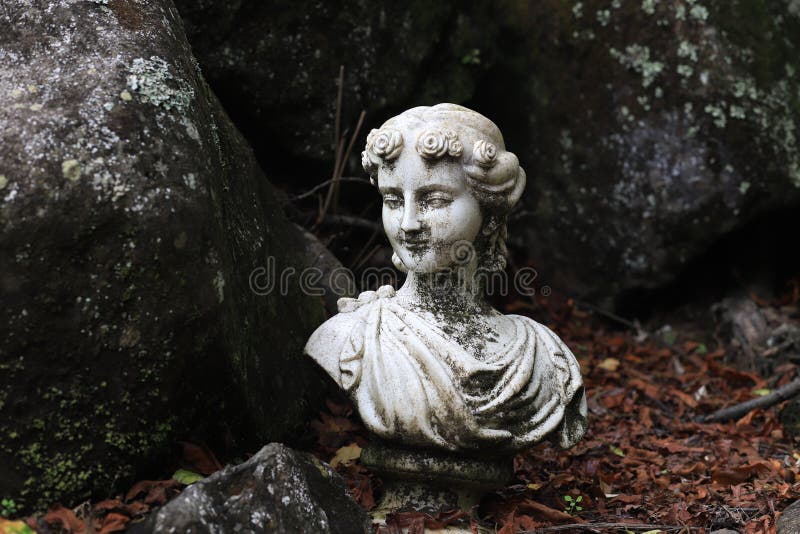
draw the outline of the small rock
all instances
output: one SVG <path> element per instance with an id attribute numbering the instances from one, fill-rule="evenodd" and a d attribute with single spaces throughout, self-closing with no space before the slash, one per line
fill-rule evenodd
<path id="1" fill-rule="evenodd" d="M 281 444 L 273 443 L 264 447 L 245 463 L 227 468 L 190 486 L 179 496 L 152 515 L 142 526 L 131 529 L 134 534 L 155 532 L 208 533 L 215 532 L 304 532 L 349 534 L 368 531 L 369 523 L 366 513 L 348 494 L 343 481 L 330 466 L 305 453 L 299 453 Z"/>
<path id="2" fill-rule="evenodd" d="M 800 534 L 800 501 L 796 501 L 784 510 L 783 511 L 777 523 L 777 534 Z"/>

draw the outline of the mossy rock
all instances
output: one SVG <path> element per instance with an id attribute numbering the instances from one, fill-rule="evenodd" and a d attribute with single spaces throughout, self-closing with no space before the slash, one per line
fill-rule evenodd
<path id="1" fill-rule="evenodd" d="M 518 155 L 529 177 L 526 198 L 510 229 L 511 243 L 536 262 L 537 283 L 575 295 L 610 302 L 629 291 L 662 287 L 690 268 L 693 261 L 732 232 L 772 212 L 789 213 L 800 204 L 800 55 L 800 16 L 796 2 L 760 0 L 683 0 L 678 2 L 625 0 L 440 3 L 351 2 L 344 6 L 315 3 L 238 1 L 232 3 L 177 1 L 191 40 L 210 82 L 256 149 L 259 160 L 275 172 L 277 179 L 298 188 L 298 181 L 320 182 L 332 163 L 338 65 L 345 65 L 343 124 L 351 128 L 361 108 L 368 112 L 357 148 L 368 130 L 404 108 L 441 102 L 464 103 L 494 120 L 503 130 L 507 146 Z M 347 171 L 360 173 L 356 149 Z M 286 153 L 299 156 L 288 164 Z"/>
<path id="2" fill-rule="evenodd" d="M 339 66 L 344 66 L 342 127 L 352 129 L 361 110 L 367 110 L 367 124 L 381 123 L 392 113 L 407 107 L 444 101 L 461 103 L 473 95 L 476 77 L 491 65 L 497 46 L 494 2 L 482 1 L 468 4 L 452 1 L 431 3 L 420 0 L 402 3 L 357 1 L 332 4 L 308 0 L 263 2 L 259 0 L 239 0 L 232 2 L 181 0 L 175 2 L 186 22 L 190 42 L 212 87 L 255 148 L 261 162 L 284 172 L 286 153 L 305 159 L 309 170 L 329 167 L 334 155 L 334 128 Z M 303 177 L 289 171 L 294 180 Z"/>
<path id="3" fill-rule="evenodd" d="M 480 109 L 506 129 L 506 143 L 519 153 L 529 177 L 526 214 L 509 233 L 526 233 L 520 241 L 537 261 L 540 281 L 578 296 L 614 297 L 627 290 L 656 288 L 671 281 L 696 258 L 725 235 L 766 214 L 800 206 L 800 32 L 800 13 L 795 2 L 760 0 L 610 1 L 552 1 L 522 6 L 514 24 L 519 37 L 518 55 L 508 54 L 493 78 L 477 85 L 487 107 Z"/>
<path id="4" fill-rule="evenodd" d="M 21 514 L 60 501 L 67 505 L 90 496 L 107 497 L 157 462 L 180 435 L 203 424 L 234 416 L 248 429 L 235 437 L 254 442 L 285 439 L 305 417 L 305 410 L 320 388 L 301 355 L 305 339 L 324 316 L 322 302 L 291 285 L 286 292 L 261 295 L 250 289 L 250 274 L 258 267 L 303 269 L 305 260 L 292 251 L 300 233 L 287 222 L 250 149 L 226 115 L 200 73 L 171 0 L 87 2 L 46 0 L 6 6 L 3 16 L 11 21 L 0 42 L 0 265 L 2 294 L 0 348 L 0 495 L 21 505 Z"/>
<path id="5" fill-rule="evenodd" d="M 344 480 L 329 466 L 307 453 L 300 453 L 278 443 L 270 443 L 243 464 L 230 466 L 192 485 L 173 500 L 152 514 L 146 522 L 135 525 L 131 530 L 132 534 L 171 532 L 209 533 L 218 532 L 256 532 L 275 533 L 312 531 L 322 534 L 354 534 L 371 531 L 371 523 L 366 513 L 349 494 Z"/>

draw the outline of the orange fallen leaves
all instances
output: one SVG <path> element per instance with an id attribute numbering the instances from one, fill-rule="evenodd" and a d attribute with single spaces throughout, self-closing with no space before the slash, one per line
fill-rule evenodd
<path id="1" fill-rule="evenodd" d="M 42 520 L 49 525 L 55 527 L 59 527 L 68 532 L 82 532 L 85 527 L 84 522 L 77 517 L 73 510 L 66 508 L 58 504 L 49 509 Z"/>
<path id="2" fill-rule="evenodd" d="M 649 524 L 687 525 L 709 529 L 730 528 L 744 532 L 774 532 L 775 513 L 800 497 L 797 446 L 786 438 L 774 409 L 752 411 L 737 421 L 723 424 L 698 424 L 695 417 L 752 397 L 754 390 L 767 386 L 765 379 L 721 364 L 725 346 L 699 350 L 699 341 L 678 339 L 673 348 L 637 340 L 633 333 L 605 333 L 602 322 L 585 321 L 579 326 L 571 322 L 568 310 L 550 314 L 561 321 L 553 327 L 569 346 L 583 346 L 590 359 L 581 363 L 594 372 L 584 374 L 590 411 L 590 428 L 584 440 L 568 452 L 544 443 L 516 457 L 516 474 L 526 489 L 524 494 L 485 506 L 484 513 L 511 534 L 533 520 L 537 528 L 559 522 L 556 518 L 547 519 L 519 506 L 526 499 L 566 513 L 563 495 L 582 495 L 584 506 L 578 517 L 590 522 L 636 521 Z M 744 510 L 732 519 L 724 510 Z"/>

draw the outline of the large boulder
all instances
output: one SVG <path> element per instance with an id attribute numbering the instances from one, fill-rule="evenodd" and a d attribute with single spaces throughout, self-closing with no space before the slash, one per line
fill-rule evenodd
<path id="1" fill-rule="evenodd" d="M 777 209 L 789 211 L 800 203 L 800 157 L 798 119 L 800 9 L 790 0 L 578 1 L 435 3 L 350 2 L 345 7 L 313 2 L 222 2 L 177 0 L 195 50 L 213 86 L 257 150 L 258 157 L 288 187 L 297 187 L 302 178 L 323 181 L 334 158 L 332 146 L 338 65 L 346 65 L 342 123 L 351 126 L 360 108 L 369 111 L 357 147 L 368 130 L 405 107 L 443 101 L 466 104 L 492 118 L 502 128 L 508 146 L 519 156 L 529 176 L 528 195 L 509 232 L 518 254 L 532 258 L 541 274 L 537 281 L 575 295 L 612 300 L 630 290 L 658 288 L 673 280 L 722 237 Z M 285 163 L 286 151 L 305 157 L 304 173 Z M 347 172 L 358 172 L 357 149 Z"/>
<path id="2" fill-rule="evenodd" d="M 497 31 L 490 2 L 483 1 L 468 5 L 453 1 L 431 3 L 421 0 L 401 3 L 360 1 L 339 3 L 316 2 L 312 0 L 263 2 L 258 0 L 219 2 L 212 0 L 177 0 L 177 5 L 186 22 L 188 37 L 209 81 L 236 122 L 252 142 L 262 163 L 286 172 L 285 153 L 309 158 L 311 170 L 319 170 L 320 162 L 327 169 L 332 161 L 339 66 L 345 66 L 342 124 L 352 127 L 361 109 L 368 112 L 368 123 L 379 123 L 406 106 L 445 101 L 461 102 L 472 96 L 478 72 L 484 71 L 492 58 Z M 355 163 L 359 161 L 360 150 L 354 152 Z M 289 170 L 293 180 L 300 177 Z"/>
<path id="3" fill-rule="evenodd" d="M 549 1 L 532 3 L 528 14 L 515 18 L 518 31 L 528 37 L 515 62 L 505 64 L 486 85 L 486 112 L 501 125 L 517 125 L 506 137 L 522 159 L 530 178 L 526 212 L 515 228 L 526 233 L 521 243 L 529 248 L 541 272 L 541 281 L 578 295 L 616 296 L 633 288 L 655 288 L 671 281 L 722 236 L 764 214 L 800 205 L 800 12 L 797 2 L 757 0 L 618 1 Z M 528 81 L 513 84 L 520 77 Z"/>
<path id="4" fill-rule="evenodd" d="M 126 482 L 196 420 L 218 421 L 222 410 L 243 416 L 252 440 L 284 439 L 303 419 L 307 403 L 320 389 L 301 355 L 303 343 L 324 314 L 321 298 L 303 294 L 294 279 L 272 291 L 251 287 L 252 273 L 274 277 L 290 266 L 299 272 L 304 263 L 293 247 L 303 237 L 284 217 L 246 142 L 233 126 L 202 78 L 171 0 L 19 0 L 0 9 L 4 29 L 0 39 L 0 321 L 0 493 L 29 509 L 110 492 Z M 238 394 L 226 390 L 231 371 L 239 383 Z"/>
<path id="5" fill-rule="evenodd" d="M 193 484 L 172 501 L 157 511 L 143 524 L 132 529 L 133 533 L 160 533 L 169 532 L 199 534 L 225 532 L 260 532 L 269 533 L 310 532 L 330 534 L 353 534 L 368 532 L 370 522 L 366 513 L 349 495 L 343 480 L 332 468 L 309 454 L 296 452 L 280 444 L 273 443 L 264 447 L 254 456 L 240 465 L 230 466 L 206 479 Z"/>

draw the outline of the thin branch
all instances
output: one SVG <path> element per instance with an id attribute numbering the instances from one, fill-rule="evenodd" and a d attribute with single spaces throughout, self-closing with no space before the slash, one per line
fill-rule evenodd
<path id="1" fill-rule="evenodd" d="M 332 205 L 333 211 L 335 214 L 338 203 L 339 189 L 340 189 L 339 180 L 344 171 L 344 167 L 348 161 L 351 151 L 358 136 L 364 120 L 366 112 L 362 110 L 359 116 L 356 127 L 351 137 L 343 156 L 337 164 L 337 168 L 335 176 L 333 178 L 333 184 L 330 186 L 333 193 L 332 197 L 333 201 Z"/>
<path id="2" fill-rule="evenodd" d="M 369 253 L 366 257 L 365 254 L 370 247 L 374 242 L 380 232 L 376 230 L 371 233 L 370 237 L 366 243 L 361 249 L 353 262 L 353 270 L 355 271 L 359 269 L 363 263 L 367 261 L 377 250 L 382 245 L 380 244 L 376 245 Z"/>
<path id="3" fill-rule="evenodd" d="M 321 210 L 317 219 L 317 224 L 319 224 L 325 216 L 331 202 L 344 145 L 344 141 L 341 137 L 341 112 L 343 92 L 344 76 L 344 65 L 340 65 L 338 80 L 334 133 L 334 142 L 335 152 L 334 165 L 331 179 L 332 181 Z"/>
<path id="4" fill-rule="evenodd" d="M 642 331 L 640 325 L 626 319 L 614 313 L 587 302 L 579 300 L 575 300 L 579 306 L 587 308 L 591 311 L 621 324 L 637 332 L 637 334 Z"/>
<path id="5" fill-rule="evenodd" d="M 356 127 L 353 134 L 350 139 L 349 143 L 342 159 L 337 170 L 336 176 L 340 177 L 344 171 L 344 167 L 349 158 L 351 152 L 355 142 L 358 136 L 364 120 L 366 112 L 362 110 L 359 116 Z"/>
<path id="6" fill-rule="evenodd" d="M 323 189 L 334 181 L 333 179 L 329 179 L 315 186 L 311 189 L 298 195 L 288 198 L 289 201 L 297 201 L 308 197 Z M 337 181 L 344 182 L 352 182 L 361 183 L 372 186 L 370 181 L 366 179 L 353 177 L 339 177 Z"/>
<path id="7" fill-rule="evenodd" d="M 329 182 L 330 183 L 327 194 L 323 203 L 317 219 L 317 224 L 319 224 L 325 217 L 333 197 L 334 188 L 337 181 L 337 172 L 341 156 L 344 146 L 344 139 L 340 139 L 337 145 L 334 164 L 334 171 L 332 177 Z"/>
<path id="8" fill-rule="evenodd" d="M 738 419 L 753 410 L 766 408 L 792 398 L 800 394 L 800 378 L 798 378 L 767 395 L 746 401 L 717 411 L 711 414 L 697 419 L 699 423 L 721 422 Z"/>
<path id="9" fill-rule="evenodd" d="M 383 246 L 382 244 L 377 244 L 369 251 L 370 252 L 362 257 L 358 263 L 354 264 L 353 270 L 357 270 L 372 257 L 375 253 L 379 251 Z"/>
<path id="10" fill-rule="evenodd" d="M 672 531 L 691 530 L 701 530 L 697 527 L 691 527 L 680 525 L 663 525 L 641 524 L 617 523 L 576 523 L 574 524 L 567 524 L 548 527 L 523 532 L 522 534 L 535 534 L 568 530 L 620 529 L 649 531 L 650 530 Z"/>
<path id="11" fill-rule="evenodd" d="M 381 231 L 382 227 L 379 223 L 366 219 L 358 217 L 345 215 L 337 215 L 329 214 L 321 221 L 323 224 L 340 225 L 350 226 L 364 228 L 373 231 Z"/>
<path id="12" fill-rule="evenodd" d="M 344 67 L 340 66 L 337 97 L 335 125 L 335 143 L 336 147 L 332 178 L 328 181 L 329 187 L 326 196 L 316 220 L 316 225 L 318 225 L 325 219 L 328 212 L 332 210 L 335 214 L 338 202 L 339 184 L 341 178 L 353 147 L 358 137 L 365 118 L 366 113 L 363 109 L 360 114 L 354 131 L 349 140 L 345 150 L 345 139 L 343 138 L 340 130 L 341 126 L 341 116 L 342 100 L 344 77 Z"/>
<path id="13" fill-rule="evenodd" d="M 334 139 L 335 145 L 338 146 L 340 138 L 341 118 L 341 110 L 343 95 L 344 71 L 344 65 L 340 65 L 338 80 L 337 99 L 336 103 Z"/>

